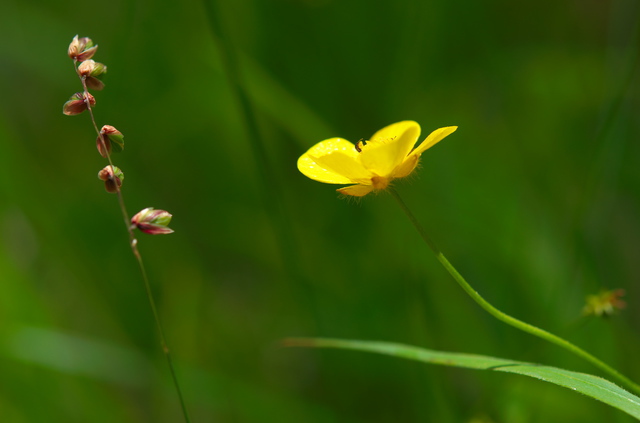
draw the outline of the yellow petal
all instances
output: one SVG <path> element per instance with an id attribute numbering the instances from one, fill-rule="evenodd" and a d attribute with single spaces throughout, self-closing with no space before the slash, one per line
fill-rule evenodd
<path id="1" fill-rule="evenodd" d="M 416 126 L 420 128 L 417 122 L 413 121 L 402 121 L 387 126 L 381 129 L 374 134 L 370 139 L 371 141 L 382 139 L 387 139 L 392 138 L 399 135 L 404 132 L 407 128 L 411 127 Z"/>
<path id="2" fill-rule="evenodd" d="M 342 152 L 336 152 L 318 157 L 311 155 L 309 156 L 317 165 L 326 170 L 334 173 L 348 179 L 348 183 L 364 183 L 369 182 L 374 175 L 362 165 L 357 156 L 356 157 Z"/>
<path id="3" fill-rule="evenodd" d="M 410 121 L 404 121 L 393 124 L 382 129 L 376 133 L 362 150 L 360 154 L 362 163 L 367 169 L 380 176 L 388 176 L 392 174 L 395 168 L 401 164 L 416 143 L 420 133 L 420 127 L 416 122 Z"/>
<path id="4" fill-rule="evenodd" d="M 336 190 L 342 194 L 347 195 L 359 197 L 364 196 L 374 190 L 373 186 L 369 185 L 354 185 L 346 187 Z"/>
<path id="5" fill-rule="evenodd" d="M 402 178 L 407 176 L 413 172 L 417 165 L 419 160 L 419 156 L 412 154 L 410 154 L 400 166 L 396 170 L 393 176 L 395 178 Z"/>
<path id="6" fill-rule="evenodd" d="M 449 135 L 457 130 L 458 126 L 451 126 L 449 127 L 439 128 L 431 133 L 415 150 L 410 154 L 419 156 L 425 151 Z"/>
<path id="7" fill-rule="evenodd" d="M 299 158 L 297 164 L 299 171 L 309 178 L 320 182 L 338 184 L 345 184 L 353 182 L 349 178 L 333 170 L 324 168 L 317 163 L 313 157 L 317 158 L 335 152 L 340 152 L 347 155 L 352 156 L 356 159 L 358 154 L 353 144 L 346 140 L 339 138 L 332 138 L 320 142 L 311 148 Z"/>

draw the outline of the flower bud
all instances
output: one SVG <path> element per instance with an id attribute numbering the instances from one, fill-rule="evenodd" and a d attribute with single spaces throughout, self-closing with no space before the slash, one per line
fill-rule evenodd
<path id="1" fill-rule="evenodd" d="M 78 73 L 82 76 L 97 76 L 101 74 L 106 72 L 107 68 L 104 64 L 97 62 L 93 60 L 87 60 L 83 62 L 78 66 Z"/>
<path id="2" fill-rule="evenodd" d="M 167 226 L 171 222 L 172 215 L 166 211 L 162 210 L 157 210 L 151 207 L 142 210 L 131 218 L 132 226 L 136 227 L 143 232 L 154 235 L 159 234 L 167 234 L 175 232 Z"/>
<path id="3" fill-rule="evenodd" d="M 618 311 L 626 307 L 626 302 L 621 299 L 625 294 L 625 289 L 616 289 L 614 290 L 603 290 L 599 293 L 595 295 L 589 295 L 586 300 L 586 304 L 583 309 L 583 315 L 587 316 L 591 315 L 599 317 L 608 317 L 614 314 Z"/>
<path id="4" fill-rule="evenodd" d="M 113 144 L 116 152 L 122 151 L 124 147 L 123 134 L 114 127 L 110 125 L 104 125 L 101 130 L 99 135 L 96 140 L 96 145 L 99 152 L 105 158 L 111 154 Z"/>
<path id="5" fill-rule="evenodd" d="M 77 70 L 79 75 L 84 79 L 86 83 L 88 88 L 95 90 L 102 90 L 104 87 L 104 83 L 96 77 L 101 75 L 107 71 L 107 68 L 104 64 L 96 62 L 92 60 L 86 60 L 79 65 Z"/>
<path id="6" fill-rule="evenodd" d="M 88 89 L 97 90 L 95 91 L 100 91 L 104 88 L 105 84 L 99 79 L 94 77 L 86 77 L 85 80 Z"/>
<path id="7" fill-rule="evenodd" d="M 105 182 L 105 188 L 107 192 L 112 193 L 117 193 L 122 185 L 122 181 L 124 180 L 124 174 L 118 167 L 114 166 L 108 165 L 101 170 L 98 174 L 99 179 Z"/>
<path id="8" fill-rule="evenodd" d="M 96 102 L 94 97 L 89 93 L 85 96 L 85 93 L 76 93 L 63 105 L 63 113 L 70 116 L 79 114 L 87 109 L 87 99 L 91 106 L 94 106 Z"/>
<path id="9" fill-rule="evenodd" d="M 81 62 L 90 59 L 94 55 L 97 50 L 98 46 L 93 46 L 93 43 L 91 39 L 87 37 L 78 38 L 77 34 L 73 39 L 68 48 L 68 56 L 72 59 Z"/>

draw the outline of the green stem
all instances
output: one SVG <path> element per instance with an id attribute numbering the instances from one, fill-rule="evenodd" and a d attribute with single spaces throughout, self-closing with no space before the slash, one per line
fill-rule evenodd
<path id="1" fill-rule="evenodd" d="M 523 331 L 546 340 L 563 348 L 583 358 L 602 370 L 634 392 L 640 395 L 640 386 L 608 365 L 584 350 L 560 337 L 508 315 L 496 308 L 488 302 L 479 294 L 470 285 L 447 259 L 426 232 L 422 226 L 401 198 L 395 189 L 389 187 L 389 191 L 435 255 L 437 259 L 455 280 L 471 298 L 490 314 L 503 322 Z"/>
<path id="2" fill-rule="evenodd" d="M 131 243 L 131 248 L 138 264 L 144 283 L 146 292 L 155 321 L 162 348 L 168 363 L 173 382 L 176 389 L 184 417 L 186 423 L 190 423 L 190 419 L 187 410 L 186 404 L 182 393 L 173 362 L 166 340 L 163 327 L 161 323 L 159 315 L 151 289 L 148 277 L 141 256 L 137 247 L 137 240 L 133 239 Z"/>

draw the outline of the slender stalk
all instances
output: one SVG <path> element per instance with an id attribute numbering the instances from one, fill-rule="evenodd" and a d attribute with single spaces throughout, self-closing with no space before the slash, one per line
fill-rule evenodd
<path id="1" fill-rule="evenodd" d="M 164 332 L 151 289 L 148 277 L 143 262 L 142 258 L 137 247 L 137 241 L 135 238 L 130 245 L 132 249 L 140 270 L 144 283 L 146 292 L 152 312 L 153 313 L 162 348 L 168 363 L 173 382 L 177 392 L 183 413 L 184 417 L 186 423 L 190 423 L 190 420 L 181 388 L 177 376 L 171 355 L 166 340 Z"/>
<path id="2" fill-rule="evenodd" d="M 119 205 L 129 236 L 131 249 L 138 265 L 144 284 L 147 297 L 153 314 L 160 340 L 163 352 L 167 360 L 172 378 L 179 400 L 184 417 L 186 423 L 190 423 L 190 420 L 180 385 L 177 376 L 171 355 L 166 340 L 165 334 L 151 289 L 146 270 L 140 253 L 137 246 L 137 239 L 135 238 L 134 227 L 130 222 L 130 218 L 127 212 L 122 192 L 118 184 L 114 184 L 116 188 Z M 78 61 L 74 60 L 74 66 L 83 86 L 85 102 L 94 128 L 102 145 L 102 151 L 106 152 L 106 157 L 113 174 L 115 174 L 114 166 L 109 152 L 106 147 L 104 140 L 101 136 L 96 121 L 90 102 L 88 98 L 89 93 L 85 78 L 78 73 L 76 65 Z"/>
<path id="3" fill-rule="evenodd" d="M 640 395 L 640 385 L 634 382 L 594 356 L 577 346 L 558 336 L 508 315 L 495 307 L 488 302 L 477 292 L 472 287 L 461 275 L 448 260 L 433 241 L 428 235 L 423 227 L 412 213 L 394 188 L 388 188 L 389 191 L 419 233 L 422 238 L 433 252 L 437 259 L 468 295 L 486 311 L 497 319 L 518 329 L 548 341 L 561 347 L 583 358 L 602 370 L 636 393 Z"/>

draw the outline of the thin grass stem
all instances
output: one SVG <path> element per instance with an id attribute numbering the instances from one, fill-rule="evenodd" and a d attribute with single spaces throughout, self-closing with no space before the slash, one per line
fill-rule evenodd
<path id="1" fill-rule="evenodd" d="M 177 376 L 166 338 L 164 330 L 151 289 L 149 279 L 141 255 L 137 246 L 137 239 L 135 238 L 134 227 L 130 222 L 129 214 L 128 214 L 120 186 L 116 183 L 114 185 L 117 191 L 118 202 L 129 236 L 131 249 L 138 265 L 144 284 L 147 297 L 153 314 L 161 345 L 164 354 L 167 360 L 172 378 L 179 400 L 184 417 L 186 423 L 190 423 L 190 420 L 183 394 Z M 102 145 L 102 149 L 105 153 L 113 174 L 115 174 L 115 167 L 113 164 L 110 153 L 106 147 L 104 140 L 100 133 L 90 102 L 88 98 L 89 93 L 85 78 L 80 75 L 77 71 L 77 61 L 74 59 L 74 66 L 83 86 L 85 102 L 93 126 Z"/>

